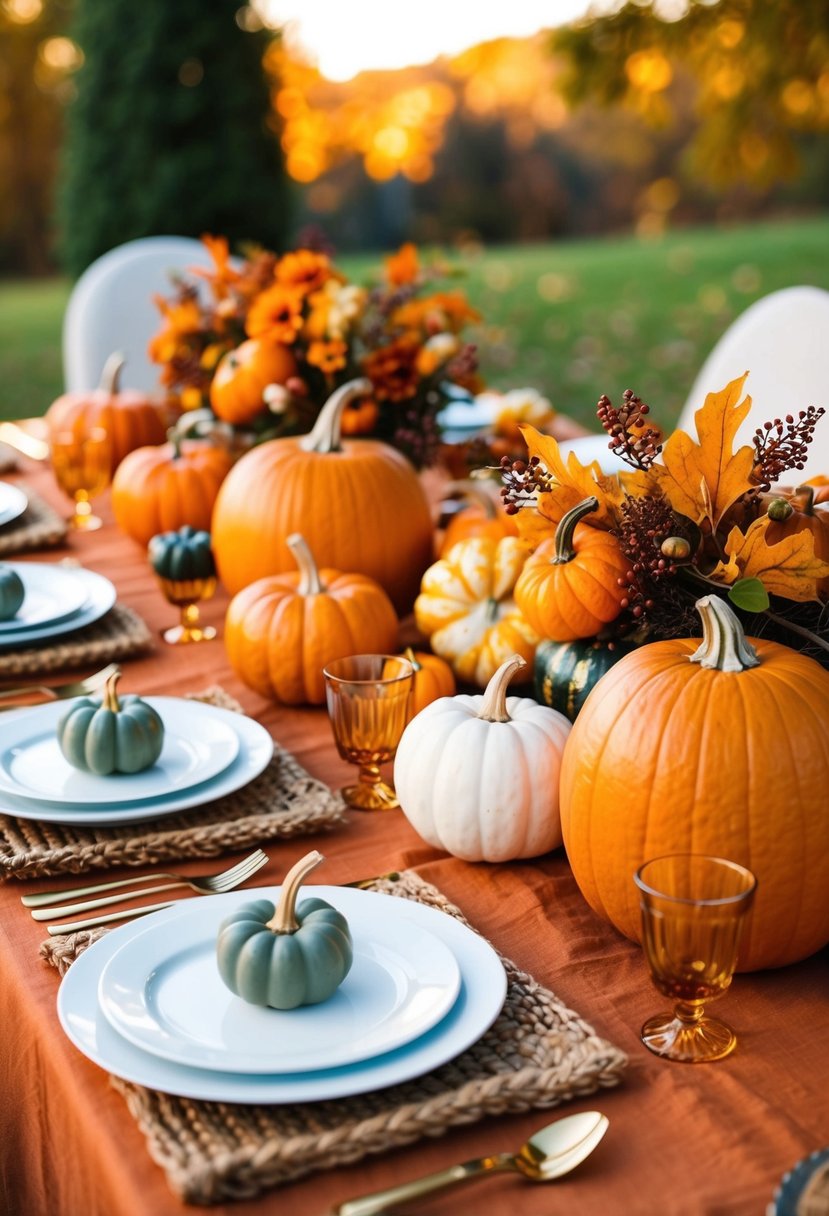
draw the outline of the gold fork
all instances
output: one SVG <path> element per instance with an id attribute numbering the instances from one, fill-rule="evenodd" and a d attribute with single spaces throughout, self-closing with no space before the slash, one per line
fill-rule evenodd
<path id="1" fill-rule="evenodd" d="M 32 918 L 39 921 L 90 911 L 128 899 L 187 886 L 200 894 L 220 894 L 232 890 L 267 864 L 268 856 L 259 848 L 251 854 L 228 869 L 217 874 L 189 877 L 171 873 L 160 873 L 125 879 L 83 888 L 23 896 L 21 902 L 32 911 Z M 79 902 L 71 902 L 55 907 L 56 902 L 102 891 L 110 891 L 120 887 L 118 893 Z M 131 888 L 143 882 L 150 882 L 156 879 L 169 879 L 173 880 L 135 890 Z M 126 914 L 135 914 L 136 909 Z"/>
<path id="2" fill-rule="evenodd" d="M 0 690 L 0 699 L 13 698 L 21 698 L 38 694 L 42 694 L 50 700 L 62 700 L 82 696 L 95 691 L 103 686 L 108 678 L 117 668 L 117 664 L 109 664 L 104 668 L 90 676 L 80 680 L 58 685 L 33 685 Z M 16 708 L 15 706 L 3 705 L 0 709 Z"/>

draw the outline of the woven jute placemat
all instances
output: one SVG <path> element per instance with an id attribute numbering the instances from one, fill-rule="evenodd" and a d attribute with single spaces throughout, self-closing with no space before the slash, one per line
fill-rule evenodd
<path id="1" fill-rule="evenodd" d="M 619 1084 L 628 1058 L 533 978 L 502 957 L 509 984 L 504 1008 L 491 1029 L 474 1045 L 446 1065 L 410 1082 L 346 1099 L 279 1106 L 249 1106 L 180 1099 L 112 1077 L 147 1141 L 149 1152 L 166 1173 L 170 1186 L 186 1203 L 209 1204 L 252 1198 L 268 1189 L 314 1172 L 347 1164 L 491 1116 L 545 1108 Z M 378 880 L 371 889 L 430 905 L 467 923 L 462 913 L 433 886 L 407 870 L 396 881 Z M 41 955 L 63 975 L 77 956 L 107 930 L 98 929 L 50 940 L 41 946 Z"/>
<path id="2" fill-rule="evenodd" d="M 47 823 L 0 814 L 0 877 L 28 878 L 119 866 L 146 866 L 173 860 L 216 856 L 269 839 L 305 835 L 341 825 L 347 820 L 344 804 L 325 784 L 310 776 L 289 752 L 275 743 L 273 758 L 261 775 L 236 792 L 180 814 L 120 827 L 89 827 Z M 195 697 L 210 704 L 242 712 L 240 705 L 220 688 L 212 688 Z"/>
<path id="3" fill-rule="evenodd" d="M 153 648 L 154 640 L 148 626 L 134 610 L 117 602 L 103 617 L 88 626 L 28 648 L 0 652 L 0 678 L 25 676 L 75 670 L 93 664 L 102 664 L 143 654 Z"/>
<path id="4" fill-rule="evenodd" d="M 0 528 L 0 556 L 8 557 L 13 554 L 59 545 L 66 537 L 68 530 L 67 524 L 50 505 L 35 492 L 27 488 L 26 492 L 28 503 L 26 510 L 16 519 Z"/>

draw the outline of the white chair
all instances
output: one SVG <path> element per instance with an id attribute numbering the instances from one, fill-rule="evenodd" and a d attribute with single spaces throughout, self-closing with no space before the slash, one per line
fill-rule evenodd
<path id="1" fill-rule="evenodd" d="M 73 288 L 66 310 L 63 327 L 63 358 L 65 390 L 69 392 L 87 391 L 97 386 L 106 360 L 116 350 L 126 356 L 122 380 L 124 386 L 150 392 L 158 387 L 161 368 L 149 359 L 147 348 L 149 340 L 161 328 L 162 316 L 153 300 L 156 295 L 169 296 L 172 292 L 171 273 L 182 273 L 195 266 L 208 267 L 213 263 L 205 246 L 196 239 L 172 236 L 160 236 L 133 240 L 106 253 L 86 269 Z"/>

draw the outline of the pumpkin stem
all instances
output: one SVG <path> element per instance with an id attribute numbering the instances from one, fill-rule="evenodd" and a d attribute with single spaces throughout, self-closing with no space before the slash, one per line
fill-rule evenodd
<path id="1" fill-rule="evenodd" d="M 322 408 L 310 433 L 300 440 L 299 445 L 304 451 L 324 453 L 341 451 L 341 426 L 343 410 L 353 398 L 368 395 L 373 389 L 372 382 L 366 378 L 359 378 L 345 383 L 330 396 Z"/>
<path id="2" fill-rule="evenodd" d="M 480 507 L 488 521 L 496 519 L 497 515 L 496 504 L 493 495 L 471 480 L 451 481 L 446 488 L 446 497 L 450 497 L 454 494 L 459 494 L 471 504 Z"/>
<path id="3" fill-rule="evenodd" d="M 304 856 L 291 867 L 282 884 L 279 900 L 272 918 L 266 923 L 266 927 L 278 934 L 288 934 L 296 932 L 299 926 L 295 913 L 295 908 L 299 890 L 307 875 L 325 860 L 324 856 L 314 849 Z"/>
<path id="4" fill-rule="evenodd" d="M 102 708 L 110 711 L 116 713 L 120 711 L 120 703 L 118 699 L 116 686 L 121 677 L 122 671 L 117 667 L 107 679 L 105 684 L 102 701 Z"/>
<path id="5" fill-rule="evenodd" d="M 99 389 L 109 395 L 115 395 L 119 390 L 120 375 L 126 361 L 124 355 L 120 352 L 113 352 L 107 359 L 103 368 L 99 385 Z"/>
<path id="6" fill-rule="evenodd" d="M 526 662 L 521 656 L 516 654 L 502 663 L 490 679 L 486 687 L 477 717 L 486 721 L 503 723 L 511 721 L 506 706 L 506 692 L 507 686 L 515 673 L 521 668 L 526 666 Z"/>
<path id="7" fill-rule="evenodd" d="M 404 656 L 411 664 L 415 672 L 416 673 L 422 669 L 422 665 L 417 660 L 414 652 L 412 646 L 407 646 L 404 651 Z"/>
<path id="8" fill-rule="evenodd" d="M 319 570 L 311 550 L 303 536 L 299 533 L 293 533 L 286 538 L 286 543 L 293 555 L 300 573 L 300 580 L 297 593 L 303 597 L 322 594 L 326 589 L 320 578 Z"/>
<path id="9" fill-rule="evenodd" d="M 796 493 L 798 506 L 802 513 L 808 516 L 814 516 L 814 487 L 804 484 L 797 488 Z"/>
<path id="10" fill-rule="evenodd" d="M 704 597 L 697 601 L 695 606 L 702 620 L 703 640 L 698 649 L 689 657 L 691 662 L 698 662 L 703 667 L 728 672 L 738 672 L 760 665 L 760 660 L 753 645 L 747 641 L 741 623 L 734 612 L 724 599 L 714 595 Z"/>
<path id="11" fill-rule="evenodd" d="M 586 515 L 598 509 L 598 499 L 594 496 L 590 496 L 574 506 L 562 517 L 556 529 L 554 540 L 555 548 L 555 555 L 552 560 L 553 564 L 564 564 L 572 560 L 576 555 L 573 546 L 573 533 L 578 522 Z"/>

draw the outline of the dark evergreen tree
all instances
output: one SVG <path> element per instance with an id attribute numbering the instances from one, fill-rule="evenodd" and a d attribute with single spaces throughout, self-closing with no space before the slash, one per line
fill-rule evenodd
<path id="1" fill-rule="evenodd" d="M 199 236 L 206 232 L 227 235 L 233 245 L 250 240 L 278 249 L 285 243 L 287 190 L 262 59 L 270 33 L 245 31 L 236 21 L 240 0 L 143 0 L 77 0 L 72 36 L 82 49 L 85 61 L 76 76 L 77 95 L 68 112 L 58 205 L 60 247 L 66 269 L 75 276 L 104 251 L 136 237 L 166 234 Z"/>

